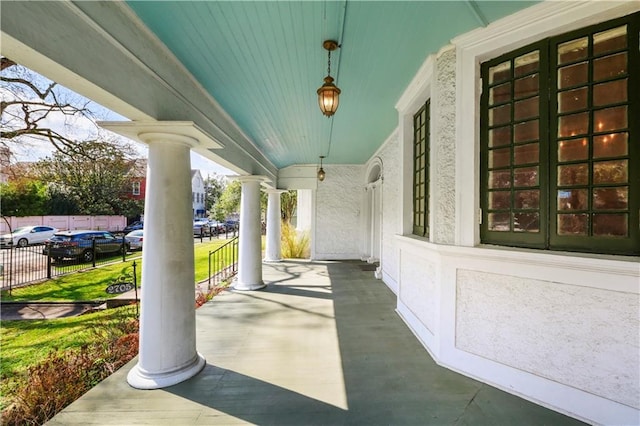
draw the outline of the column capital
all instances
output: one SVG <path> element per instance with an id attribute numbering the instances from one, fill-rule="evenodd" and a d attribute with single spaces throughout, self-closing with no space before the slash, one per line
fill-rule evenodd
<path id="1" fill-rule="evenodd" d="M 281 194 L 289 191 L 287 190 L 281 189 L 267 188 L 263 188 L 262 191 L 268 194 Z"/>
<path id="2" fill-rule="evenodd" d="M 185 144 L 191 148 L 197 146 L 209 149 L 216 149 L 223 148 L 222 144 L 215 140 L 194 123 L 189 121 L 102 121 L 97 123 L 101 127 L 126 137 L 145 144 L 149 144 L 155 142 L 175 142 Z"/>
<path id="3" fill-rule="evenodd" d="M 261 175 L 232 175 L 226 177 L 233 180 L 237 180 L 244 183 L 245 182 L 257 182 L 262 183 L 270 180 L 267 176 Z"/>

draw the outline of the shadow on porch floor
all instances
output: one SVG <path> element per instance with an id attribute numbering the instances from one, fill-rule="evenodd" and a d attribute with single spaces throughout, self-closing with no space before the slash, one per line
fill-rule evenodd
<path id="1" fill-rule="evenodd" d="M 436 365 L 395 312 L 395 295 L 369 271 L 362 271 L 361 262 L 322 262 L 288 261 L 263 265 L 263 276 L 268 288 L 255 292 L 224 292 L 196 311 L 198 351 L 208 360 L 205 368 L 199 375 L 183 383 L 161 390 L 143 391 L 130 388 L 126 382 L 126 375 L 135 360 L 97 386 L 54 418 L 49 425 L 87 424 L 222 425 L 232 424 L 311 425 L 566 425 L 582 423 Z"/>

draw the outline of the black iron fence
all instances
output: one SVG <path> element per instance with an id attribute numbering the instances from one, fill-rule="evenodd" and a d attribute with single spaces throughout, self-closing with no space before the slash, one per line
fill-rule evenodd
<path id="1" fill-rule="evenodd" d="M 238 237 L 235 237 L 222 246 L 214 250 L 209 252 L 209 263 L 208 286 L 209 290 L 232 277 L 238 272 Z"/>
<path id="2" fill-rule="evenodd" d="M 78 250 L 74 247 L 69 247 L 69 255 L 51 251 L 50 247 L 45 244 L 36 244 L 23 247 L 12 246 L 0 250 L 0 290 L 8 290 L 43 280 L 89 268 L 102 264 L 118 261 L 126 261 L 127 246 L 123 236 L 120 244 L 126 249 L 106 252 L 99 241 L 94 240 L 88 246 Z"/>
<path id="3" fill-rule="evenodd" d="M 235 238 L 238 234 L 239 228 L 237 224 L 233 225 L 226 225 L 218 227 L 206 227 L 202 226 L 194 229 L 194 238 L 199 238 L 201 242 L 206 239 L 210 240 L 215 239 L 222 239 Z"/>

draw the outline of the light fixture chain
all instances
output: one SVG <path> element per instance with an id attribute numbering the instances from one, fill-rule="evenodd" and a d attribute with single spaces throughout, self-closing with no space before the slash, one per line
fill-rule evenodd
<path id="1" fill-rule="evenodd" d="M 328 74 L 330 77 L 330 73 L 331 57 L 331 50 L 329 50 L 328 53 Z"/>

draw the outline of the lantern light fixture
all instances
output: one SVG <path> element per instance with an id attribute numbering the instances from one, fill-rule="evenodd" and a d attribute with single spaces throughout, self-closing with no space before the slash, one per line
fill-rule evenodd
<path id="1" fill-rule="evenodd" d="M 334 79 L 330 76 L 331 66 L 331 52 L 340 47 L 336 41 L 332 40 L 327 40 L 323 42 L 323 48 L 328 51 L 328 74 L 324 79 L 325 83 L 317 90 L 319 106 L 322 112 L 325 116 L 330 117 L 336 112 L 339 104 L 339 97 L 341 90 L 333 83 Z"/>
<path id="2" fill-rule="evenodd" d="M 317 179 L 322 182 L 325 179 L 326 175 L 326 174 L 322 166 L 322 162 L 325 157 L 326 156 L 320 156 L 320 166 L 317 172 Z"/>

